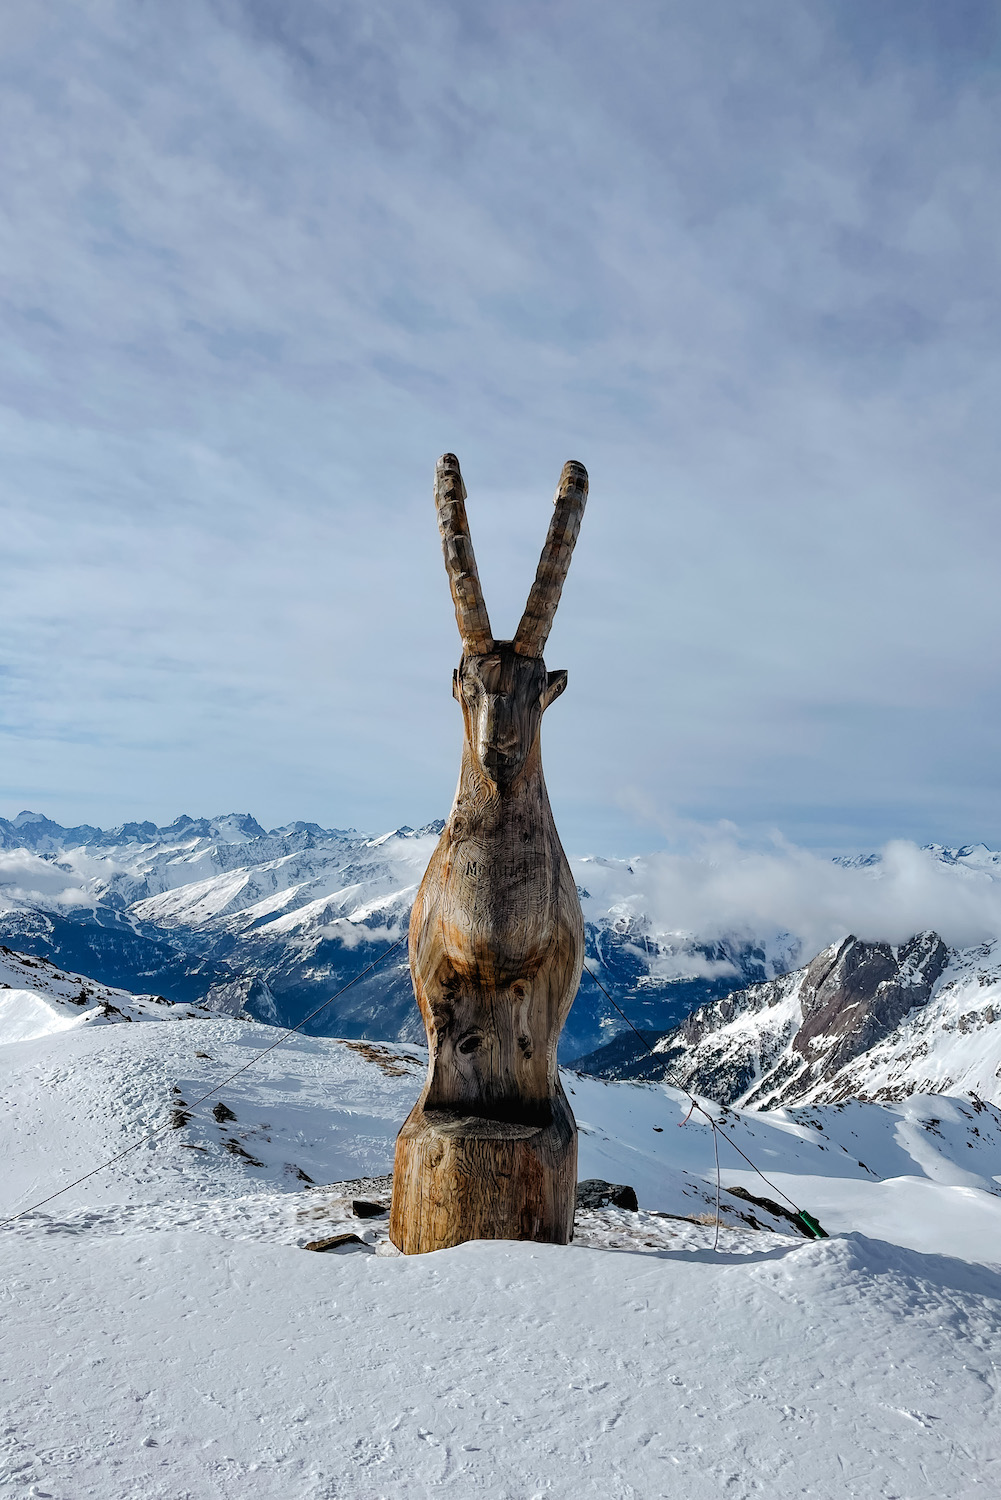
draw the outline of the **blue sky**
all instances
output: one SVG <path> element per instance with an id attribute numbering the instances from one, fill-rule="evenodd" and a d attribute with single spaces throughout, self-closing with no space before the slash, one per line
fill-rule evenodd
<path id="1" fill-rule="evenodd" d="M 449 681 L 459 651 L 430 498 L 435 456 L 459 453 L 486 598 L 498 635 L 514 628 L 534 571 L 560 466 L 571 456 L 589 466 L 592 496 L 546 660 L 571 676 L 545 727 L 547 779 L 567 847 L 619 853 L 684 841 L 723 821 L 750 841 L 782 836 L 819 849 L 857 849 L 891 838 L 1001 840 L 998 545 L 999 15 L 993 4 L 865 3 L 316 3 L 312 0 L 41 4 L 11 8 L 1 25 L 4 249 L 0 415 L 4 524 L 0 814 L 34 806 L 67 823 L 248 809 L 268 825 L 297 817 L 377 829 L 445 814 L 457 776 L 460 729 Z"/>

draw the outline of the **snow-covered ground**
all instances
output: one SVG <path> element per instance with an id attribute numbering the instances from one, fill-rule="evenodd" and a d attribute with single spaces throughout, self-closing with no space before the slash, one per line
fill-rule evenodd
<path id="1" fill-rule="evenodd" d="M 409 1497 L 687 1497 L 930 1497 L 966 1500 L 998 1493 L 997 1365 L 1001 1277 L 863 1238 L 770 1247 L 735 1258 L 688 1250 L 643 1256 L 482 1241 L 418 1260 L 308 1255 L 276 1245 L 161 1231 L 98 1241 L 62 1236 L 29 1263 L 14 1261 L 4 1329 L 11 1378 L 6 1433 L 11 1490 L 39 1496 L 334 1500 Z"/>
<path id="2" fill-rule="evenodd" d="M 0 1232 L 5 1423 L 0 1438 L 0 1493 L 68 1500 L 364 1500 L 571 1497 L 846 1497 L 954 1500 L 996 1493 L 1001 1479 L 1001 1265 L 1001 1112 L 968 1098 L 916 1097 L 891 1106 L 856 1103 L 749 1113 L 707 1105 L 720 1122 L 723 1225 L 716 1250 L 713 1132 L 669 1087 L 564 1076 L 580 1129 L 580 1175 L 635 1186 L 641 1208 L 580 1211 L 572 1247 L 480 1242 L 426 1257 L 400 1258 L 387 1241 L 385 1216 L 356 1217 L 354 1200 L 387 1203 L 395 1133 L 422 1085 L 420 1048 L 295 1036 L 273 1048 L 275 1029 L 242 1020 L 204 1019 L 126 996 L 73 1001 L 89 981 L 22 966 L 5 953 L 12 1014 L 49 1004 L 48 1034 L 0 1045 L 0 1095 L 6 1127 L 0 1216 L 18 1212 L 160 1126 L 160 1133 L 112 1166 Z M 780 1215 L 725 1192 L 733 1186 L 773 1199 L 777 1188 L 818 1216 L 833 1238 L 808 1242 Z M 357 1238 L 326 1254 L 307 1253 L 306 1244 L 350 1232 Z M 775 1187 L 766 1186 L 730 1147 L 731 1139 L 760 1165 Z M 195 1101 L 249 1061 L 255 1063 L 199 1106 Z M 177 1017 L 186 1024 L 125 1024 L 125 1018 Z"/>

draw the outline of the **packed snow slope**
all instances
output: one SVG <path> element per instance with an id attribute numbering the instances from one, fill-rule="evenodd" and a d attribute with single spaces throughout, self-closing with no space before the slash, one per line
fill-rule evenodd
<path id="1" fill-rule="evenodd" d="M 707 1106 L 720 1124 L 724 1225 L 715 1251 L 713 1131 L 666 1085 L 563 1076 L 580 1128 L 580 1175 L 635 1185 L 641 1209 L 580 1212 L 572 1247 L 482 1242 L 412 1260 L 392 1255 L 383 1218 L 354 1215 L 354 1199 L 386 1203 L 394 1135 L 420 1089 L 425 1062 L 418 1047 L 295 1036 L 263 1056 L 275 1029 L 218 1017 L 175 1024 L 78 1024 L 0 1046 L 5 1163 L 0 1211 L 15 1213 L 160 1126 L 159 1134 L 94 1177 L 0 1232 L 0 1293 L 5 1301 L 1 1482 L 10 1494 L 68 1500 L 198 1497 L 325 1500 L 626 1497 L 861 1497 L 962 1500 L 994 1492 L 1001 1467 L 997 1371 L 1001 1332 L 1001 1157 L 1001 1114 L 987 1105 L 945 1098 L 754 1112 Z M 781 1214 L 726 1191 L 734 1188 L 811 1207 L 834 1237 L 807 1242 Z M 357 1238 L 324 1255 L 300 1247 L 350 1230 Z M 731 1149 L 731 1140 L 764 1168 L 767 1187 Z"/>

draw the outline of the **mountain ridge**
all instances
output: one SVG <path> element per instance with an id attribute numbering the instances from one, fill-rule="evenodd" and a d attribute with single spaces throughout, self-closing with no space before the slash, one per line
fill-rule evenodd
<path id="1" fill-rule="evenodd" d="M 349 982 L 352 988 L 308 1027 L 313 1033 L 422 1041 L 423 1027 L 413 1001 L 405 950 L 367 979 L 358 975 L 406 932 L 410 905 L 443 823 L 439 820 L 415 829 L 405 825 L 373 837 L 353 829 L 330 829 L 300 821 L 267 831 L 246 812 L 196 819 L 184 814 L 166 826 L 131 821 L 108 831 L 82 825 L 69 829 L 28 810 L 0 822 L 5 882 L 0 885 L 0 941 L 126 989 L 159 990 L 177 1002 L 242 1008 L 261 1020 L 291 1026 Z M 795 947 L 780 934 L 767 943 L 742 933 L 708 939 L 658 930 L 643 907 L 642 862 L 588 856 L 572 860 L 586 918 L 589 963 L 635 1018 L 661 1031 L 680 1020 L 699 1002 L 787 968 Z M 562 1060 L 598 1046 L 623 1025 L 597 989 L 585 980 L 561 1042 Z"/>
<path id="2" fill-rule="evenodd" d="M 248 812 L 198 819 L 184 813 L 167 825 L 135 820 L 104 831 L 87 824 L 66 829 L 43 814 L 27 810 L 0 821 L 0 941 L 123 990 L 162 993 L 175 1003 L 204 1004 L 230 1015 L 242 1010 L 271 1024 L 295 1025 L 324 1001 L 331 1002 L 307 1028 L 311 1034 L 421 1042 L 424 1033 L 412 996 L 405 949 L 387 958 L 371 976 L 362 972 L 406 934 L 410 905 L 443 823 L 404 826 L 376 835 L 299 820 L 267 830 Z M 710 931 L 684 930 L 677 917 L 678 861 L 668 854 L 619 859 L 588 855 L 570 859 L 585 915 L 588 965 L 651 1046 L 731 996 L 774 983 L 816 957 L 802 937 L 763 915 L 714 922 Z M 586 976 L 560 1043 L 560 1061 L 606 1076 L 642 1076 L 646 1053 Z M 922 856 L 950 891 L 994 893 L 1001 885 L 1001 856 L 980 843 L 951 849 L 932 845 Z M 834 861 L 867 903 L 884 875 L 883 855 L 859 855 Z"/>
<path id="3" fill-rule="evenodd" d="M 808 1104 L 835 1104 L 851 1099 L 890 1103 L 917 1094 L 964 1094 L 1001 1104 L 1001 940 L 958 950 L 948 948 L 936 933 L 923 933 L 901 945 L 866 943 L 852 935 L 822 950 L 809 964 L 776 979 L 738 991 L 698 1008 L 669 1033 L 617 1054 L 608 1046 L 575 1066 L 605 1078 L 664 1079 L 730 1107 L 771 1109 Z"/>

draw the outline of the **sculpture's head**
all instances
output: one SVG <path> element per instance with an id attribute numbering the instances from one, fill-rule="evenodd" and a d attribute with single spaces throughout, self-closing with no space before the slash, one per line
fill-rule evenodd
<path id="1" fill-rule="evenodd" d="M 435 496 L 446 564 L 463 651 L 462 662 L 453 677 L 453 693 L 462 705 L 468 748 L 490 781 L 502 789 L 510 786 L 523 767 L 538 737 L 542 712 L 566 687 L 566 671 L 546 672 L 543 653 L 563 587 L 587 497 L 588 479 L 584 466 L 571 460 L 564 465 L 554 503 L 555 509 L 529 599 L 513 641 L 494 641 L 481 589 L 465 512 L 466 493 L 456 456 L 445 453 L 437 464 Z"/>
<path id="2" fill-rule="evenodd" d="M 465 656 L 453 676 L 453 694 L 462 705 L 467 743 L 489 780 L 502 789 L 511 785 L 523 768 L 538 738 L 542 714 L 566 686 L 567 671 L 548 672 L 541 657 L 524 657 L 515 651 L 512 642 L 495 642 L 493 651 L 483 655 Z"/>

